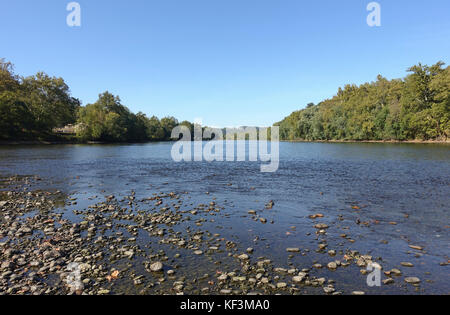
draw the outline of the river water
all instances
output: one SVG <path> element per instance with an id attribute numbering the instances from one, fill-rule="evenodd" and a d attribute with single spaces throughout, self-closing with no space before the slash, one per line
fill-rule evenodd
<path id="1" fill-rule="evenodd" d="M 423 280 L 418 288 L 406 284 L 399 278 L 394 285 L 369 288 L 359 268 L 339 269 L 333 273 L 325 269 L 315 271 L 316 275 L 335 280 L 337 288 L 346 293 L 357 290 L 373 294 L 408 293 L 427 293 L 450 294 L 450 272 L 447 266 L 442 266 L 450 260 L 450 146 L 435 144 L 370 144 L 280 143 L 280 167 L 276 173 L 260 173 L 260 162 L 174 162 L 171 157 L 172 143 L 154 143 L 130 145 L 73 145 L 0 147 L 0 173 L 2 177 L 14 175 L 40 176 L 42 188 L 57 189 L 78 200 L 78 204 L 64 207 L 67 217 L 76 220 L 71 211 L 93 204 L 92 197 L 110 195 L 125 196 L 134 191 L 138 200 L 160 192 L 188 193 L 190 204 L 208 203 L 214 200 L 223 206 L 223 212 L 205 227 L 235 241 L 243 253 L 249 247 L 254 248 L 254 257 L 268 257 L 281 267 L 311 268 L 312 264 L 319 262 L 325 265 L 333 259 L 326 252 L 316 252 L 318 243 L 313 226 L 318 222 L 330 225 L 327 237 L 328 250 L 333 249 L 338 251 L 354 250 L 377 257 L 384 270 L 401 269 L 405 277 L 414 276 Z M 289 258 L 285 250 L 291 246 L 309 250 L 307 254 Z M 247 214 L 249 210 L 261 212 L 268 221 L 267 225 L 253 219 Z M 199 258 L 187 258 L 185 268 L 194 269 Z M 309 216 L 318 213 L 325 215 L 320 221 L 312 221 Z M 266 210 L 265 206 L 271 199 L 276 203 L 272 210 Z M 412 262 L 413 268 L 402 268 L 401 262 Z M 409 245 L 424 247 L 422 251 L 411 249 Z M 347 240 L 340 236 L 344 233 L 348 235 Z M 214 267 L 209 267 L 209 272 L 214 272 Z"/>

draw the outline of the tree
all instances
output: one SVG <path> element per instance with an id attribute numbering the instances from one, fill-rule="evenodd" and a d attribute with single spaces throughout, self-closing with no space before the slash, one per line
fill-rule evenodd
<path id="1" fill-rule="evenodd" d="M 281 139 L 286 140 L 302 139 L 307 140 L 394 140 L 435 139 L 447 139 L 449 134 L 450 117 L 449 102 L 450 84 L 449 67 L 443 68 L 444 62 L 439 62 L 432 66 L 419 64 L 408 69 L 409 73 L 404 80 L 400 79 L 390 81 L 380 75 L 375 82 L 367 83 L 358 86 L 350 84 L 338 89 L 337 95 L 316 105 L 310 104 L 303 110 L 294 112 L 279 123 Z"/>
<path id="2" fill-rule="evenodd" d="M 14 66 L 9 62 L 4 61 L 4 59 L 0 59 L 0 138 L 5 139 L 18 139 L 26 136 L 33 127 L 33 116 L 29 109 L 28 105 L 24 102 L 20 78 L 14 74 Z"/>
<path id="3" fill-rule="evenodd" d="M 122 142 L 131 140 L 131 135 L 128 131 L 132 129 L 132 114 L 126 107 L 121 104 L 120 98 L 107 91 L 99 95 L 99 98 L 96 103 L 87 105 L 86 107 L 80 109 L 78 115 L 78 123 L 82 126 L 78 132 L 78 137 L 85 141 L 87 140 L 94 141 L 99 141 Z"/>
<path id="4" fill-rule="evenodd" d="M 75 123 L 76 118 L 76 114 L 80 105 L 80 101 L 70 95 L 70 90 L 68 86 L 62 78 L 51 77 L 41 71 L 34 76 L 23 79 L 23 88 L 26 94 L 26 101 L 29 106 L 35 120 L 35 128 L 41 131 L 51 132 L 54 127 L 62 127 L 66 125 Z"/>

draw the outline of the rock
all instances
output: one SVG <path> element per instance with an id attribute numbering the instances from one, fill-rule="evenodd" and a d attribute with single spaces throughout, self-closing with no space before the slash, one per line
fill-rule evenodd
<path id="1" fill-rule="evenodd" d="M 125 250 L 124 255 L 130 258 L 134 255 L 134 252 L 132 251 L 126 251 Z"/>
<path id="2" fill-rule="evenodd" d="M 401 276 L 402 274 L 402 272 L 398 269 L 393 269 L 388 273 L 393 275 L 396 276 Z"/>
<path id="3" fill-rule="evenodd" d="M 267 277 L 263 277 L 262 279 L 261 277 L 261 283 L 266 284 L 270 283 L 269 282 L 269 279 Z"/>
<path id="4" fill-rule="evenodd" d="M 199 256 L 200 255 L 204 254 L 202 253 L 204 252 L 200 250 L 196 250 L 195 252 L 194 250 L 194 254 Z"/>
<path id="5" fill-rule="evenodd" d="M 392 278 L 388 278 L 390 279 L 383 280 L 383 284 L 385 285 L 389 285 L 395 283 L 395 282 Z"/>
<path id="6" fill-rule="evenodd" d="M 223 274 L 219 276 L 218 279 L 220 281 L 226 281 L 228 279 L 228 275 L 227 274 Z"/>
<path id="7" fill-rule="evenodd" d="M 421 251 L 423 250 L 423 247 L 419 246 L 411 245 L 408 246 L 412 249 L 413 249 Z"/>
<path id="8" fill-rule="evenodd" d="M 408 267 L 410 268 L 414 267 L 414 264 L 407 262 L 403 262 L 400 264 L 404 267 Z"/>
<path id="9" fill-rule="evenodd" d="M 361 291 L 354 291 L 353 290 L 352 295 L 359 296 L 365 295 L 365 292 Z"/>
<path id="10" fill-rule="evenodd" d="M 366 261 L 362 258 L 359 258 L 356 263 L 357 266 L 360 267 L 366 267 L 367 265 Z"/>
<path id="11" fill-rule="evenodd" d="M 241 260 L 248 260 L 249 258 L 250 257 L 246 254 L 243 254 L 237 257 Z"/>
<path id="12" fill-rule="evenodd" d="M 331 294 L 335 292 L 335 290 L 333 286 L 326 286 L 328 287 L 324 287 L 323 289 L 326 294 Z"/>
<path id="13" fill-rule="evenodd" d="M 0 201 L 0 207 L 3 207 L 7 205 L 8 203 L 8 201 Z"/>
<path id="14" fill-rule="evenodd" d="M 421 283 L 421 280 L 419 278 L 415 277 L 407 277 L 409 278 L 405 278 L 405 282 L 409 284 L 417 284 Z"/>
<path id="15" fill-rule="evenodd" d="M 324 267 L 320 264 L 315 264 L 311 267 L 318 269 L 320 269 Z"/>
<path id="16" fill-rule="evenodd" d="M 320 278 L 316 280 L 319 285 L 323 285 L 326 281 L 326 279 L 324 278 Z"/>
<path id="17" fill-rule="evenodd" d="M 163 264 L 160 262 L 156 262 L 150 265 L 150 270 L 153 272 L 161 272 L 163 269 Z"/>
<path id="18" fill-rule="evenodd" d="M 299 283 L 303 282 L 307 275 L 306 273 L 299 273 L 299 275 L 292 278 L 293 282 L 298 283 Z"/>
<path id="19" fill-rule="evenodd" d="M 337 265 L 335 262 L 331 262 L 327 265 L 328 269 L 332 270 L 336 270 L 338 266 Z"/>
<path id="20" fill-rule="evenodd" d="M 300 249 L 298 248 L 287 248 L 287 252 L 294 253 L 299 253 L 300 251 Z"/>
<path id="21" fill-rule="evenodd" d="M 314 226 L 316 229 L 320 230 L 324 230 L 329 228 L 329 226 L 325 224 L 318 224 Z"/>
<path id="22" fill-rule="evenodd" d="M 287 284 L 283 282 L 279 282 L 281 283 L 277 283 L 277 285 L 276 285 L 278 289 L 282 289 L 287 287 Z"/>
<path id="23" fill-rule="evenodd" d="M 246 277 L 242 276 L 235 276 L 237 277 L 233 277 L 232 280 L 234 282 L 242 282 L 246 281 Z"/>
<path id="24" fill-rule="evenodd" d="M 270 202 L 266 204 L 266 209 L 271 210 L 274 206 L 275 205 L 274 201 L 270 201 Z"/>

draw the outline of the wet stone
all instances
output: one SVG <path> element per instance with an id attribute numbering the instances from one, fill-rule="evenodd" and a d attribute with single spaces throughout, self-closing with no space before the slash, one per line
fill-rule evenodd
<path id="1" fill-rule="evenodd" d="M 160 262 L 156 262 L 150 265 L 150 270 L 153 272 L 161 272 L 163 269 L 163 264 Z"/>
<path id="2" fill-rule="evenodd" d="M 405 278 L 405 282 L 409 284 L 414 284 L 412 285 L 420 284 L 421 282 L 421 280 L 419 278 L 415 277 L 407 277 L 409 278 Z"/>

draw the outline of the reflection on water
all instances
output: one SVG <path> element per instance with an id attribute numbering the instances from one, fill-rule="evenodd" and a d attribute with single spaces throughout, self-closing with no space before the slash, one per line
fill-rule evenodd
<path id="1" fill-rule="evenodd" d="M 78 197 L 78 208 L 93 203 L 87 197 L 111 194 L 122 195 L 135 191 L 137 196 L 146 197 L 155 192 L 189 192 L 193 204 L 203 202 L 207 192 L 225 206 L 227 215 L 220 224 L 223 231 L 241 242 L 244 249 L 251 245 L 255 235 L 265 240 L 265 249 L 280 259 L 279 264 L 285 264 L 285 247 L 298 247 L 309 248 L 313 246 L 303 235 L 314 231 L 307 217 L 315 213 L 325 213 L 327 222 L 337 226 L 334 237 L 336 245 L 340 243 L 339 232 L 348 228 L 356 235 L 352 249 L 383 257 L 385 263 L 394 266 L 403 261 L 416 261 L 418 275 L 432 282 L 423 284 L 429 292 L 450 293 L 448 267 L 438 266 L 449 259 L 450 191 L 450 145 L 392 144 L 340 144 L 280 143 L 280 167 L 277 173 L 260 173 L 260 162 L 190 162 L 174 163 L 170 155 L 172 145 L 168 143 L 134 145 L 87 145 L 8 147 L 0 147 L 0 172 L 1 176 L 20 175 L 36 175 L 46 179 L 43 184 Z M 266 216 L 275 223 L 264 225 L 242 219 L 249 209 L 263 209 L 268 200 L 274 200 L 277 206 Z M 407 250 L 410 243 L 426 247 L 426 254 L 416 258 Z M 381 223 L 367 227 L 354 224 L 359 220 Z M 286 233 L 292 226 L 296 226 L 296 232 Z M 387 241 L 389 246 L 381 245 L 380 240 Z M 338 216 L 344 217 L 344 221 L 337 221 Z M 297 263 L 303 264 L 312 256 Z M 335 279 L 339 280 L 340 274 L 335 274 Z M 357 204 L 359 211 L 352 209 Z"/>

